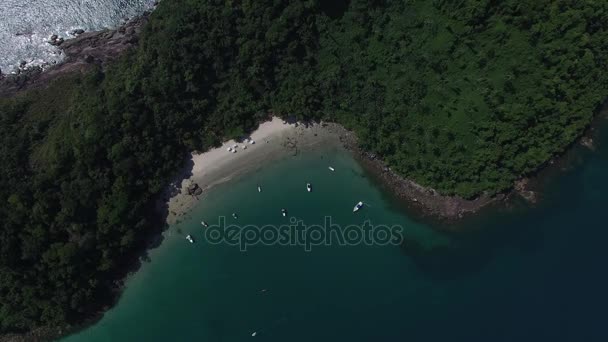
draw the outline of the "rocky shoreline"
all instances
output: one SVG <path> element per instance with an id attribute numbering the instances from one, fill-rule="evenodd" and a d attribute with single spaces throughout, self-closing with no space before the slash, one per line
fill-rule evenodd
<path id="1" fill-rule="evenodd" d="M 337 134 L 344 147 L 349 150 L 368 172 L 370 172 L 397 197 L 407 202 L 408 205 L 418 209 L 427 216 L 434 216 L 445 219 L 453 220 L 462 218 L 467 214 L 474 213 L 492 203 L 505 199 L 507 195 L 501 194 L 494 196 L 482 195 L 475 199 L 469 200 L 456 196 L 446 196 L 442 195 L 432 188 L 425 187 L 411 180 L 405 178 L 393 171 L 380 157 L 373 153 L 363 150 L 359 147 L 356 135 L 342 126 L 336 123 L 325 123 L 326 127 L 335 134 Z"/>
<path id="2" fill-rule="evenodd" d="M 356 135 L 339 124 L 335 123 L 323 123 L 329 130 L 338 136 L 344 147 L 351 152 L 366 170 L 376 177 L 383 186 L 422 216 L 433 217 L 449 221 L 459 220 L 476 213 L 485 208 L 495 203 L 506 202 L 514 197 L 519 197 L 533 205 L 539 201 L 539 192 L 537 183 L 534 179 L 550 166 L 558 163 L 576 145 L 584 146 L 590 150 L 594 150 L 593 137 L 598 119 L 608 119 L 607 106 L 603 106 L 600 113 L 581 137 L 573 142 L 571 146 L 545 164 L 540 166 L 535 174 L 528 177 L 523 177 L 514 182 L 513 187 L 508 191 L 494 195 L 483 194 L 474 199 L 467 199 L 457 196 L 445 196 L 433 189 L 419 184 L 396 173 L 376 154 L 363 150 L 359 147 Z"/>
<path id="3" fill-rule="evenodd" d="M 77 72 L 85 72 L 96 67 L 104 67 L 119 57 L 127 50 L 136 46 L 139 40 L 139 35 L 143 26 L 147 22 L 151 12 L 144 12 L 141 16 L 135 17 L 116 29 L 90 32 L 79 30 L 72 31 L 75 38 L 65 40 L 54 35 L 50 39 L 49 44 L 58 46 L 65 56 L 64 60 L 60 63 L 46 68 L 38 66 L 28 68 L 23 62 L 17 74 L 0 74 L 0 97 L 11 96 L 26 90 L 47 85 L 50 81 L 62 75 Z"/>

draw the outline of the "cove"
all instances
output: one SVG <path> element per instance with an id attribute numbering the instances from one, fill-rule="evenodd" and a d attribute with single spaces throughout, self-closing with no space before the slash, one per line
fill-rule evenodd
<path id="1" fill-rule="evenodd" d="M 62 340 L 66 342 L 127 341 L 241 341 L 256 339 L 267 341 L 539 341 L 607 341 L 608 335 L 605 326 L 608 280 L 605 268 L 608 212 L 605 199 L 608 188 L 608 152 L 604 135 L 595 152 L 578 149 L 571 168 L 546 177 L 541 203 L 534 208 L 518 206 L 508 210 L 493 210 L 461 224 L 456 233 L 438 230 L 429 223 L 413 220 L 406 215 L 398 202 L 383 192 L 346 152 L 332 147 L 284 159 L 212 189 L 183 221 L 170 227 L 161 246 L 149 252 L 150 261 L 131 277 L 119 302 L 97 324 Z M 332 215 L 333 222 L 343 225 L 371 222 L 404 227 L 404 246 L 316 246 L 309 252 L 298 246 L 252 246 L 243 252 L 237 247 L 224 244 L 211 245 L 204 241 L 201 220 L 212 222 L 218 217 L 238 212 L 238 224 L 281 224 L 285 219 L 279 214 L 282 207 L 308 224 L 322 223 L 325 215 Z M 368 205 L 359 214 L 353 215 L 352 206 L 361 199 Z M 190 245 L 183 237 L 192 233 L 197 243 Z M 306 193 L 305 182 L 313 183 L 314 192 Z M 256 191 L 257 183 L 263 186 L 261 194 Z M 327 171 L 330 163 L 337 171 Z"/>

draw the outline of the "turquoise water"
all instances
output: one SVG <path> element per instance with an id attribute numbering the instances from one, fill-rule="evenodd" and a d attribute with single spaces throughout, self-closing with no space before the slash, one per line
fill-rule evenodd
<path id="1" fill-rule="evenodd" d="M 188 218 L 168 230 L 162 246 L 150 252 L 150 260 L 127 283 L 127 288 L 116 307 L 109 311 L 99 323 L 63 341 L 245 341 L 253 338 L 266 341 L 535 341 L 607 341 L 608 333 L 605 328 L 608 280 L 604 264 L 608 260 L 605 195 L 608 190 L 608 151 L 579 152 L 571 170 L 548 176 L 542 203 L 532 210 L 516 205 L 510 210 L 494 210 L 464 223 L 459 234 L 442 233 L 407 217 L 398 203 L 381 191 L 349 155 L 339 149 L 325 149 L 282 160 L 211 191 Z M 228 223 L 279 225 L 288 221 L 280 216 L 280 207 L 286 207 L 291 215 L 309 224 L 322 223 L 325 215 L 331 215 L 334 222 L 342 225 L 359 224 L 365 221 L 405 227 L 405 246 L 314 246 L 309 253 L 299 246 L 250 246 L 245 253 L 235 246 L 205 243 L 200 220 L 214 222 L 218 216 L 226 216 Z M 352 208 L 359 199 L 369 205 L 360 213 L 352 215 Z M 191 233 L 198 242 L 190 246 L 183 238 Z M 306 193 L 306 181 L 313 183 L 313 193 Z M 230 217 L 232 211 L 240 214 L 237 221 Z M 263 185 L 263 193 L 257 193 L 256 184 Z M 329 172 L 328 165 L 334 166 L 337 172 Z"/>

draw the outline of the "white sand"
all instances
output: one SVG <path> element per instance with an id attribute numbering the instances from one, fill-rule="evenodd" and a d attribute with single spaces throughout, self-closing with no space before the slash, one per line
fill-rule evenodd
<path id="1" fill-rule="evenodd" d="M 266 149 L 271 146 L 266 146 L 272 142 L 272 148 L 278 146 L 280 142 L 279 138 L 286 132 L 295 129 L 295 125 L 291 124 L 284 124 L 282 119 L 275 117 L 270 121 L 262 123 L 257 130 L 253 132 L 250 136 L 255 142 L 255 144 L 250 144 L 245 142 L 239 143 L 234 140 L 227 141 L 220 147 L 213 149 L 201 154 L 193 154 L 192 159 L 194 163 L 192 172 L 197 181 L 201 181 L 219 171 L 226 172 L 226 176 L 230 176 L 229 168 L 238 160 L 246 159 L 262 149 Z M 236 153 L 228 152 L 227 149 L 231 148 L 237 144 Z M 215 184 L 199 184 L 204 188 Z M 243 149 L 244 145 L 248 148 Z M 216 180 L 215 183 L 221 180 Z"/>
<path id="2" fill-rule="evenodd" d="M 236 176 L 241 175 L 262 166 L 271 160 L 293 154 L 294 150 L 285 146 L 287 141 L 297 142 L 298 148 L 316 146 L 332 141 L 338 142 L 337 137 L 322 129 L 320 125 L 314 125 L 307 127 L 301 124 L 286 123 L 280 118 L 275 117 L 270 121 L 262 123 L 250 136 L 255 144 L 231 140 L 224 143 L 219 147 L 200 154 L 192 154 L 192 161 L 191 176 L 177 184 L 171 186 L 177 193 L 168 200 L 168 214 L 167 221 L 170 225 L 190 210 L 200 200 L 205 200 L 207 190 L 214 186 L 231 180 Z M 197 197 L 188 195 L 187 187 L 192 183 L 196 183 L 203 189 L 203 193 Z M 227 151 L 237 145 L 236 153 Z"/>

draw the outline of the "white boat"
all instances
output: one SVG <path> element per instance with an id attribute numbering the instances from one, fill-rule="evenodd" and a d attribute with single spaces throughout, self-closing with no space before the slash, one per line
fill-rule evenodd
<path id="1" fill-rule="evenodd" d="M 233 147 L 235 149 L 239 148 L 238 147 L 238 144 L 234 144 Z"/>
<path id="2" fill-rule="evenodd" d="M 253 337 L 255 337 L 257 334 L 257 332 L 254 332 L 250 335 Z"/>
<path id="3" fill-rule="evenodd" d="M 357 203 L 353 210 L 353 212 L 356 212 L 360 210 L 363 206 L 364 205 L 362 201 L 361 201 Z"/>
<path id="4" fill-rule="evenodd" d="M 312 191 L 312 187 L 310 183 L 307 183 L 306 186 L 307 191 L 310 192 Z"/>
<path id="5" fill-rule="evenodd" d="M 232 213 L 232 217 L 235 219 L 239 218 L 238 217 L 236 213 Z"/>
<path id="6" fill-rule="evenodd" d="M 287 213 L 286 209 L 281 209 L 282 215 L 284 217 L 286 217 Z"/>
<path id="7" fill-rule="evenodd" d="M 201 223 L 204 227 L 208 227 L 208 223 L 204 221 L 201 221 Z"/>
<path id="8" fill-rule="evenodd" d="M 254 140 L 250 140 L 249 143 L 250 144 L 252 145 L 256 143 L 255 142 Z"/>
<path id="9" fill-rule="evenodd" d="M 328 167 L 330 171 L 334 171 L 336 170 L 332 167 L 330 166 Z"/>
<path id="10" fill-rule="evenodd" d="M 232 152 L 232 147 L 228 147 L 227 150 L 228 152 Z"/>
<path id="11" fill-rule="evenodd" d="M 236 147 L 235 149 L 232 150 L 232 153 L 236 153 L 237 151 Z"/>
<path id="12" fill-rule="evenodd" d="M 187 241 L 191 243 L 194 243 L 194 240 L 191 235 L 187 235 L 186 238 Z"/>
<path id="13" fill-rule="evenodd" d="M 262 191 L 261 186 L 258 186 L 257 188 L 259 193 L 260 192 Z"/>

